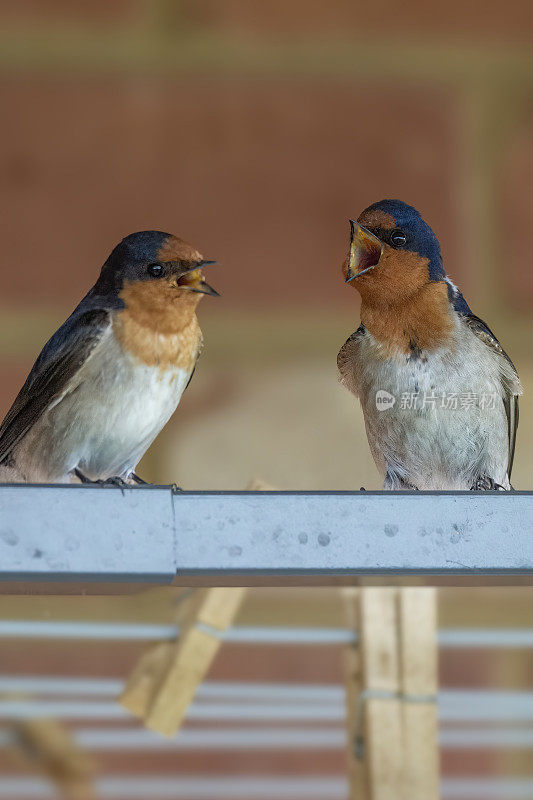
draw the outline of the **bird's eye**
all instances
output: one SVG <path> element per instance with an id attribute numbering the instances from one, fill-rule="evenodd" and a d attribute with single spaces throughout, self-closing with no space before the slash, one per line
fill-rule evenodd
<path id="1" fill-rule="evenodd" d="M 407 243 L 407 238 L 403 231 L 399 230 L 400 229 L 396 229 L 392 231 L 390 237 L 390 241 L 393 246 L 398 248 L 403 246 Z"/>
<path id="2" fill-rule="evenodd" d="M 163 266 L 158 263 L 153 263 L 148 265 L 147 269 L 147 273 L 153 277 L 158 277 L 162 275 L 163 271 Z"/>

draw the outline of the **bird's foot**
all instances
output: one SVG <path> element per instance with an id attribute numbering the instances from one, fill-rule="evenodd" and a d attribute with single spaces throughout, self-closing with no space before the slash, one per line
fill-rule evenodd
<path id="1" fill-rule="evenodd" d="M 79 479 L 81 483 L 89 485 L 108 486 L 114 486 L 121 489 L 128 488 L 128 484 L 119 476 L 111 476 L 106 479 L 99 479 L 93 480 L 84 475 L 77 467 L 74 472 Z"/>
<path id="2" fill-rule="evenodd" d="M 110 476 L 109 478 L 96 481 L 99 484 L 103 486 L 114 486 L 123 489 L 128 488 L 128 484 L 119 476 Z"/>
<path id="3" fill-rule="evenodd" d="M 137 485 L 148 485 L 146 481 L 145 481 L 136 474 L 137 473 L 131 472 L 129 477 L 132 483 L 133 483 Z"/>
<path id="4" fill-rule="evenodd" d="M 77 468 L 75 468 L 74 471 L 75 476 L 79 479 L 82 484 L 94 484 L 95 482 L 86 476 Z"/>
<path id="5" fill-rule="evenodd" d="M 505 491 L 505 487 L 497 483 L 491 478 L 489 476 L 483 475 L 484 476 L 479 476 L 474 484 L 471 488 L 472 491 L 494 491 L 498 490 Z"/>
<path id="6" fill-rule="evenodd" d="M 171 486 L 171 490 L 173 494 L 179 493 L 183 492 L 183 489 L 176 484 L 174 482 Z"/>

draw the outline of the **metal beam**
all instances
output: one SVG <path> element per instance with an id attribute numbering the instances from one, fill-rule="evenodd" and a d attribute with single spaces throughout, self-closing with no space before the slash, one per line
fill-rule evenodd
<path id="1" fill-rule="evenodd" d="M 335 776 L 292 777 L 246 776 L 229 777 L 225 775 L 184 777 L 173 775 L 152 777 L 141 774 L 133 777 L 126 775 L 104 776 L 96 780 L 96 790 L 98 798 L 113 800 L 144 800 L 148 797 L 163 800 L 172 800 L 183 797 L 193 800 L 246 800 L 253 796 L 256 800 L 271 800 L 282 797 L 289 797 L 293 800 L 322 800 L 326 797 L 332 800 L 343 800 L 346 796 L 346 782 L 344 778 Z M 46 800 L 56 800 L 58 794 L 52 784 L 40 778 L 12 777 L 0 777 L 0 796 L 9 800 L 35 798 Z"/>
<path id="2" fill-rule="evenodd" d="M 199 691 L 197 699 L 188 709 L 187 716 L 188 721 L 264 722 L 307 723 L 315 722 L 342 723 L 345 719 L 344 695 L 341 686 L 316 686 L 302 692 L 302 687 L 295 687 L 294 696 L 290 698 L 290 691 L 284 692 L 285 684 L 277 689 L 260 686 L 253 696 L 253 684 L 241 687 L 236 686 L 234 692 L 225 692 L 219 687 L 217 696 Z M 513 724 L 530 724 L 533 720 L 533 692 L 456 689 L 445 689 L 438 692 L 438 714 L 440 723 Z M 0 720 L 47 718 L 53 717 L 64 720 L 129 720 L 128 712 L 116 703 L 114 698 L 94 700 L 94 696 L 74 697 L 66 691 L 62 697 L 60 692 L 57 698 L 31 699 L 0 699 Z"/>
<path id="3" fill-rule="evenodd" d="M 79 728 L 71 731 L 78 746 L 86 750 L 107 753 L 111 751 L 132 752 L 205 751 L 284 751 L 289 750 L 344 751 L 346 747 L 346 734 L 344 724 L 335 726 L 295 727 L 218 727 L 183 728 L 177 737 L 170 739 L 159 736 L 150 730 L 129 727 Z M 533 750 L 533 730 L 517 726 L 475 727 L 465 728 L 460 726 L 443 728 L 439 734 L 439 746 L 445 750 Z M 11 746 L 16 742 L 16 736 L 10 730 L 0 730 L 0 749 Z"/>
<path id="4" fill-rule="evenodd" d="M 0 620 L 0 638 L 61 639 L 67 638 L 89 640 L 138 641 L 156 641 L 176 639 L 180 631 L 179 626 L 168 624 L 148 624 L 45 620 Z M 265 626 L 256 627 L 236 626 L 228 630 L 223 637 L 225 642 L 270 645 L 288 644 L 293 646 L 308 645 L 338 646 L 344 644 L 353 644 L 358 639 L 354 632 L 346 629 L 332 628 L 269 627 Z M 530 646 L 533 647 L 533 629 L 530 633 Z"/>
<path id="5" fill-rule="evenodd" d="M 233 585 L 287 585 L 402 582 L 489 584 L 494 583 L 533 583 L 533 492 L 492 493 L 360 492 L 203 492 L 174 493 L 168 486 L 125 489 L 78 486 L 4 485 L 0 487 L 0 584 L 4 591 L 48 591 L 61 583 L 72 593 L 93 581 L 105 592 L 127 591 L 126 584 Z"/>
<path id="6" fill-rule="evenodd" d="M 99 778 L 96 783 L 98 797 L 107 800 L 120 800 L 149 797 L 160 800 L 173 800 L 177 797 L 186 797 L 192 800 L 248 800 L 251 796 L 258 800 L 273 800 L 282 797 L 289 797 L 293 800 L 309 800 L 313 799 L 345 800 L 348 788 L 345 779 L 336 775 L 305 777 L 279 777 L 250 775 L 231 778 L 226 775 L 177 777 L 173 776 L 147 777 L 143 775 L 132 777 L 125 775 L 113 775 Z M 529 800 L 533 795 L 533 781 L 529 778 L 503 779 L 491 777 L 487 778 L 472 777 L 446 778 L 441 782 L 441 795 L 444 800 Z M 17 777 L 0 777 L 0 796 L 9 800 L 35 798 L 41 800 L 53 800 L 58 796 L 51 784 L 40 778 Z"/>
<path id="7" fill-rule="evenodd" d="M 118 623 L 48 620 L 0 620 L 0 638 L 44 640 L 48 639 L 57 640 L 65 639 L 107 641 L 152 641 L 173 640 L 179 636 L 180 627 L 169 624 L 141 624 L 122 622 Z M 224 642 L 231 643 L 261 645 L 273 645 L 288 644 L 292 646 L 338 646 L 358 643 L 358 632 L 340 628 L 302 627 L 236 626 L 229 629 L 224 635 Z M 443 628 L 438 631 L 438 647 L 446 649 L 533 649 L 533 628 Z"/>

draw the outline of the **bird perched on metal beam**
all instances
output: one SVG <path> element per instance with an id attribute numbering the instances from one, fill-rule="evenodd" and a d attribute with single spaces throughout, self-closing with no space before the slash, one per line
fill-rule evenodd
<path id="1" fill-rule="evenodd" d="M 368 207 L 355 223 L 352 219 L 350 250 L 342 270 L 346 281 L 361 295 L 361 325 L 344 344 L 336 358 L 342 382 L 361 402 L 369 444 L 375 461 L 384 481 L 384 489 L 456 490 L 509 489 L 518 420 L 518 396 L 522 391 L 515 367 L 487 325 L 471 311 L 462 294 L 446 274 L 437 237 L 416 209 L 398 200 L 383 200 Z"/>
<path id="2" fill-rule="evenodd" d="M 0 428 L 0 482 L 87 482 L 144 483 L 135 473 L 137 463 L 173 413 L 192 376 L 202 345 L 202 335 L 195 312 L 201 296 L 218 294 L 203 278 L 202 268 L 215 262 L 204 260 L 198 251 L 180 238 L 160 231 L 142 231 L 127 236 L 114 248 L 102 268 L 98 280 L 76 309 L 45 345 Z"/>

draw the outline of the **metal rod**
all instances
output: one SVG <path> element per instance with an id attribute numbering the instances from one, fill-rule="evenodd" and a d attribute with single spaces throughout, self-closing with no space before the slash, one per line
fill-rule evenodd
<path id="1" fill-rule="evenodd" d="M 257 800 L 273 800 L 282 797 L 289 797 L 294 800 L 345 800 L 348 789 L 345 778 L 334 776 L 314 776 L 310 778 L 293 777 L 247 776 L 232 778 L 223 775 L 206 777 L 198 776 L 177 777 L 169 776 L 152 777 L 115 775 L 101 778 L 96 781 L 96 790 L 101 800 L 132 800 L 149 797 L 155 800 L 173 800 L 177 797 L 186 797 L 191 800 L 249 800 L 250 796 Z M 444 800 L 529 800 L 533 795 L 533 780 L 529 778 L 508 779 L 469 777 L 443 779 L 441 783 L 441 795 Z M 15 800 L 19 798 L 35 798 L 39 800 L 54 800 L 57 795 L 52 785 L 41 779 L 14 777 L 1 777 L 0 782 L 0 797 Z"/>
<path id="2" fill-rule="evenodd" d="M 248 684 L 245 691 L 227 694 L 221 689 L 217 695 L 208 697 L 200 693 L 188 710 L 187 720 L 282 721 L 305 721 L 342 722 L 346 716 L 341 687 L 316 687 L 299 696 L 296 690 L 294 699 L 285 691 L 276 693 L 274 689 L 262 692 L 260 687 L 253 694 L 253 684 Z M 460 722 L 533 722 L 533 691 L 446 690 L 439 691 L 438 700 L 439 719 L 441 723 Z M 0 718 L 13 719 L 40 717 L 56 717 L 62 719 L 125 719 L 130 717 L 123 708 L 114 702 L 105 700 L 51 699 L 20 700 L 0 699 Z"/>
<path id="3" fill-rule="evenodd" d="M 32 620 L 0 620 L 0 637 L 43 639 L 76 639 L 126 641 L 158 641 L 177 638 L 180 629 L 175 625 L 151 624 Z M 249 626 L 237 626 L 228 630 L 224 637 L 226 642 L 248 644 L 277 645 L 281 644 L 338 646 L 357 643 L 357 634 L 347 629 L 334 628 Z M 438 643 L 441 648 L 458 649 L 498 648 L 533 649 L 533 628 L 449 628 L 438 631 Z"/>
<path id="4" fill-rule="evenodd" d="M 236 700 L 245 701 L 251 700 L 268 702 L 277 701 L 339 703 L 344 702 L 344 686 L 334 684 L 301 684 L 285 683 L 208 681 L 199 685 L 195 697 L 200 700 L 208 699 L 218 701 Z M 110 697 L 117 698 L 124 686 L 123 681 L 103 678 L 82 679 L 58 676 L 24 676 L 0 675 L 0 693 L 17 692 L 50 695 L 71 695 Z"/>
<path id="5" fill-rule="evenodd" d="M 461 750 L 474 749 L 495 750 L 518 749 L 533 749 L 533 729 L 529 728 L 502 726 L 488 728 L 484 727 L 469 728 L 442 728 L 439 733 L 439 744 L 442 749 L 454 749 Z"/>
<path id="6" fill-rule="evenodd" d="M 8 590 L 10 581 L 29 582 L 33 591 L 45 590 L 40 582 L 70 582 L 73 591 L 89 581 L 116 586 L 130 582 L 193 585 L 258 585 L 267 581 L 288 585 L 318 583 L 326 585 L 365 579 L 409 580 L 413 575 L 433 583 L 439 577 L 472 583 L 505 582 L 520 576 L 533 583 L 533 494 L 529 492 L 460 493 L 388 492 L 195 492 L 174 494 L 169 487 L 139 487 L 125 490 L 84 486 L 4 485 L 0 487 L 0 516 L 3 522 L 0 543 L 0 580 Z"/>
<path id="7" fill-rule="evenodd" d="M 530 800 L 533 796 L 533 780 L 529 778 L 503 779 L 493 778 L 476 778 L 467 777 L 463 778 L 445 778 L 441 784 L 441 792 L 443 800 Z"/>
<path id="8" fill-rule="evenodd" d="M 66 638 L 123 641 L 157 641 L 176 638 L 179 634 L 179 627 L 172 625 L 150 624 L 33 620 L 0 620 L 0 637 L 21 638 L 61 639 Z M 357 640 L 349 630 L 330 628 L 265 627 L 233 627 L 224 636 L 225 641 L 233 643 L 316 645 L 338 645 L 352 643 Z"/>
<path id="9" fill-rule="evenodd" d="M 311 750 L 341 750 L 346 748 L 346 733 L 342 727 L 332 728 L 323 727 L 314 729 L 302 728 L 248 728 L 182 729 L 175 739 L 165 739 L 147 730 L 126 728 L 122 729 L 83 729 L 75 732 L 76 741 L 80 746 L 90 750 L 158 750 L 229 750 L 233 749 L 246 750 Z"/>
<path id="10" fill-rule="evenodd" d="M 124 776 L 111 776 L 98 779 L 95 783 L 98 797 L 116 800 L 133 800 L 137 798 L 157 798 L 173 800 L 177 797 L 185 797 L 189 800 L 249 800 L 250 796 L 257 800 L 268 800 L 272 798 L 289 797 L 293 800 L 322 800 L 326 797 L 332 800 L 344 800 L 346 793 L 346 781 L 340 777 L 282 778 L 257 776 L 229 777 L 225 776 L 201 777 L 177 777 L 173 776 L 147 777 L 140 775 L 134 777 Z M 55 800 L 57 794 L 52 785 L 42 780 L 29 778 L 0 778 L 0 796 L 14 800 L 18 798 L 41 798 L 45 800 Z"/>
<path id="11" fill-rule="evenodd" d="M 346 734 L 344 726 L 332 727 L 323 727 L 310 728 L 272 728 L 246 727 L 182 729 L 175 739 L 165 739 L 145 729 L 120 728 L 95 728 L 79 729 L 75 731 L 76 742 L 82 747 L 91 750 L 131 750 L 135 751 L 154 750 L 246 750 L 344 750 L 346 746 Z M 439 746 L 445 750 L 466 750 L 470 749 L 499 750 L 515 749 L 528 750 L 533 749 L 533 728 L 501 726 L 490 728 L 478 727 L 474 728 L 446 727 L 439 732 Z"/>

